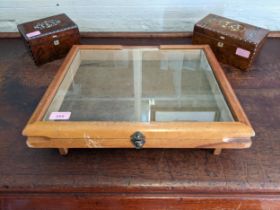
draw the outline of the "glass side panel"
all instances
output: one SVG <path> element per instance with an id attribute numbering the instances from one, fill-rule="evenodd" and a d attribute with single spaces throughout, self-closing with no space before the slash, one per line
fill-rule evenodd
<path id="1" fill-rule="evenodd" d="M 217 82 L 203 50 L 198 49 L 170 50 L 162 50 L 155 48 L 130 48 L 132 49 L 112 50 L 81 50 L 74 60 L 58 90 L 44 117 L 44 120 L 93 121 L 128 121 L 143 122 L 160 121 L 164 122 L 169 121 L 198 121 L 202 122 L 221 121 L 234 121 L 232 114 L 217 83 Z"/>

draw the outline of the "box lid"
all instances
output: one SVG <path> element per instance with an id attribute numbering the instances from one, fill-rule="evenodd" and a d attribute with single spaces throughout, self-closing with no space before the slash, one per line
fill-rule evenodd
<path id="1" fill-rule="evenodd" d="M 35 39 L 46 36 L 52 34 L 75 28 L 79 28 L 78 27 L 66 14 L 57 14 L 59 15 L 52 16 L 45 18 L 24 23 L 18 25 L 18 30 L 27 41 L 34 39 Z"/>
<path id="2" fill-rule="evenodd" d="M 210 14 L 204 18 L 197 23 L 195 24 L 196 30 L 200 27 L 203 31 L 204 30 L 210 31 L 217 34 L 223 35 L 229 38 L 249 43 L 255 45 L 257 45 L 262 42 L 269 32 L 268 30 L 255 26 L 227 18 L 212 14 Z"/>

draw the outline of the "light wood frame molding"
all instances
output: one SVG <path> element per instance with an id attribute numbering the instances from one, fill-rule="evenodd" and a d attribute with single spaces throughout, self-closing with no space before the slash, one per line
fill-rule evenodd
<path id="1" fill-rule="evenodd" d="M 203 49 L 210 65 L 235 119 L 235 122 L 152 122 L 148 123 L 136 122 L 88 122 L 84 121 L 80 122 L 63 121 L 59 122 L 53 121 L 42 121 L 44 116 L 67 72 L 77 54 L 82 50 L 92 50 L 96 49 L 109 50 L 119 50 L 127 47 L 126 46 L 114 45 L 75 45 L 71 49 L 57 73 L 27 124 L 23 131 L 23 135 L 28 137 L 27 143 L 29 147 L 46 148 L 59 148 L 62 154 L 67 153 L 67 148 L 134 148 L 129 139 L 135 131 L 141 131 L 147 139 L 144 148 L 212 148 L 217 149 L 214 154 L 219 154 L 222 148 L 247 148 L 251 146 L 251 137 L 256 135 L 232 88 L 212 51 L 208 45 L 163 45 L 156 47 L 162 50 L 175 49 Z M 153 48 L 156 46 L 147 46 Z M 128 46 L 131 48 L 136 46 Z"/>

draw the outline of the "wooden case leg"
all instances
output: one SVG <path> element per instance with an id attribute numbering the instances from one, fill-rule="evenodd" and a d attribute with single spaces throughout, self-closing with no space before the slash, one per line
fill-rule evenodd
<path id="1" fill-rule="evenodd" d="M 217 148 L 215 149 L 214 150 L 214 155 L 220 155 L 222 151 L 222 149 L 221 148 Z"/>
<path id="2" fill-rule="evenodd" d="M 61 155 L 67 155 L 68 153 L 68 148 L 60 148 L 58 149 L 60 154 Z"/>

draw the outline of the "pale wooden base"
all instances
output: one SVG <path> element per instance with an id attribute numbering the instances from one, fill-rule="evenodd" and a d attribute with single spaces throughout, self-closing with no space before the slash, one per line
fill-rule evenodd
<path id="1" fill-rule="evenodd" d="M 68 148 L 58 148 L 60 155 L 63 155 L 64 156 L 68 154 L 69 150 Z M 222 148 L 218 148 L 214 149 L 214 150 L 213 154 L 216 155 L 220 155 L 222 151 Z"/>
<path id="2" fill-rule="evenodd" d="M 27 145 L 32 148 L 134 148 L 134 146 L 131 142 L 129 138 L 116 138 L 112 139 L 108 138 L 92 138 L 88 136 L 84 138 L 65 138 L 61 139 L 55 138 L 29 137 L 27 141 Z M 177 139 L 165 138 L 167 139 L 159 138 L 149 138 L 146 142 L 143 148 L 204 148 L 227 149 L 239 149 L 246 148 L 250 147 L 252 142 L 250 138 L 233 138 L 225 142 L 222 138 L 220 139 Z"/>
<path id="3" fill-rule="evenodd" d="M 61 155 L 67 155 L 68 153 L 68 148 L 60 148 L 58 149 L 60 154 Z"/>
<path id="4" fill-rule="evenodd" d="M 91 138 L 77 139 L 79 138 L 71 139 L 57 139 L 53 138 L 33 137 L 29 137 L 27 141 L 27 145 L 32 148 L 54 148 L 58 149 L 61 155 L 67 155 L 69 148 L 135 148 L 134 146 L 128 138 L 118 139 L 97 139 Z M 217 155 L 221 154 L 222 149 L 239 149 L 246 148 L 250 147 L 252 143 L 250 138 L 233 138 L 229 140 L 225 141 L 222 139 L 210 139 L 206 140 L 190 139 L 175 139 L 171 141 L 170 139 L 158 139 L 150 138 L 144 145 L 143 149 L 148 148 L 195 148 L 214 149 L 213 155 Z"/>

